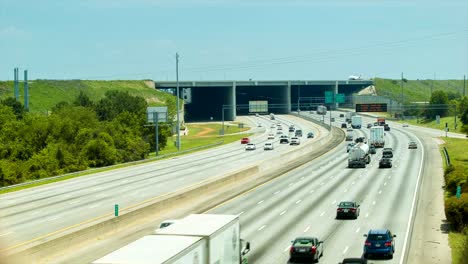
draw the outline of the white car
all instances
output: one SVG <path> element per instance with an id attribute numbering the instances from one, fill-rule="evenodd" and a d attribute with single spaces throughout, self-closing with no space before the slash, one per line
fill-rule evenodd
<path id="1" fill-rule="evenodd" d="M 277 130 L 282 130 L 282 128 L 283 127 L 279 126 L 278 125 Z"/>
<path id="2" fill-rule="evenodd" d="M 279 130 L 275 133 L 278 135 L 282 135 L 284 133 L 280 130 Z"/>
<path id="3" fill-rule="evenodd" d="M 258 127 L 261 127 L 264 126 L 260 123 L 258 123 Z"/>
<path id="4" fill-rule="evenodd" d="M 275 126 L 277 125 L 273 124 L 269 127 L 273 129 L 277 127 Z"/>
<path id="5" fill-rule="evenodd" d="M 266 142 L 264 146 L 264 150 L 273 150 L 274 148 L 273 143 L 271 142 Z"/>
<path id="6" fill-rule="evenodd" d="M 255 144 L 251 143 L 248 143 L 245 148 L 245 150 L 256 150 L 256 148 Z"/>
<path id="7" fill-rule="evenodd" d="M 300 143 L 300 139 L 297 137 L 292 137 L 290 143 L 290 145 L 299 145 Z"/>
<path id="8" fill-rule="evenodd" d="M 275 135 L 273 134 L 269 134 L 268 137 L 269 140 L 274 139 L 275 139 Z"/>
<path id="9" fill-rule="evenodd" d="M 405 124 L 404 122 L 403 127 L 409 127 L 409 126 L 406 122 Z"/>

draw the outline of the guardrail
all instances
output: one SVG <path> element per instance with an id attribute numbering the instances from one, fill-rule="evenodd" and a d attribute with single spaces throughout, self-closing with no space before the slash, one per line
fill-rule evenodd
<path id="1" fill-rule="evenodd" d="M 64 174 L 31 181 L 26 182 L 7 186 L 3 187 L 0 187 L 0 191 L 34 184 L 48 181 L 67 177 L 80 174 L 90 174 L 94 172 L 98 172 L 102 170 L 116 168 L 127 165 L 135 165 L 144 163 L 156 160 L 189 152 L 221 145 L 223 144 L 223 140 L 215 143 L 193 148 L 176 152 L 160 155 L 150 158 L 142 160 L 135 161 L 108 166 L 96 168 Z"/>
<path id="2" fill-rule="evenodd" d="M 446 147 L 443 147 L 443 150 L 444 154 L 447 167 L 451 165 L 450 158 L 447 150 Z"/>

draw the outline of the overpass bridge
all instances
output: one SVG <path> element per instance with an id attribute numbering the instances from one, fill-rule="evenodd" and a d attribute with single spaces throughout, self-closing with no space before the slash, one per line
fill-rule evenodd
<path id="1" fill-rule="evenodd" d="M 250 80 L 246 81 L 179 81 L 180 92 L 181 98 L 185 100 L 185 119 L 189 121 L 208 120 L 212 117 L 216 120 L 222 120 L 223 111 L 225 120 L 234 120 L 237 115 L 249 114 L 248 110 L 244 107 L 236 107 L 242 105 L 246 105 L 251 101 L 268 101 L 269 108 L 267 112 L 281 114 L 287 114 L 296 109 L 299 101 L 301 107 L 308 105 L 313 105 L 324 104 L 324 95 L 325 91 L 332 91 L 336 93 L 344 93 L 347 97 L 364 88 L 373 84 L 373 80 L 300 80 L 278 81 L 259 81 Z M 176 87 L 176 82 L 172 81 L 155 81 L 155 89 L 175 91 Z M 229 107 L 223 110 L 223 105 L 229 105 L 235 107 Z"/>

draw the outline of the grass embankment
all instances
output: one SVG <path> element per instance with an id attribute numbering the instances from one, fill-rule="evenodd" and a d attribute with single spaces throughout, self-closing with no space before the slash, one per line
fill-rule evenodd
<path id="1" fill-rule="evenodd" d="M 173 96 L 169 94 L 150 87 L 150 83 L 142 80 L 120 81 L 73 80 L 32 80 L 28 82 L 29 84 L 29 108 L 31 112 L 39 112 L 44 113 L 52 109 L 59 102 L 64 101 L 72 103 L 82 90 L 89 98 L 95 102 L 104 97 L 106 92 L 112 90 L 126 91 L 133 96 L 140 96 L 146 99 L 150 106 L 160 106 L 165 105 Z M 14 97 L 14 85 L 12 81 L 0 81 L 0 99 L 4 99 L 10 97 Z M 24 104 L 24 91 L 23 84 L 20 82 L 20 101 Z"/>
<path id="2" fill-rule="evenodd" d="M 452 263 L 457 264 L 468 264 L 468 233 L 457 232 L 454 223 L 453 216 L 458 214 L 462 216 L 468 211 L 467 204 L 463 205 L 464 201 L 468 195 L 468 157 L 467 153 L 468 145 L 468 140 L 451 138 L 443 138 L 445 144 L 441 147 L 445 146 L 449 155 L 451 164 L 451 168 L 447 170 L 447 165 L 444 164 L 446 173 L 445 178 L 446 183 L 445 187 L 446 193 L 445 202 L 447 219 L 452 223 L 452 230 L 449 235 L 449 240 L 452 251 Z M 454 198 L 457 184 L 462 187 L 462 194 L 461 199 Z M 462 223 L 467 226 L 468 222 Z M 466 220 L 468 215 L 463 218 Z"/>
<path id="3" fill-rule="evenodd" d="M 457 129 L 454 128 L 455 123 L 455 119 L 452 115 L 452 117 L 444 117 L 440 118 L 440 123 L 438 124 L 437 125 L 436 120 L 414 119 L 400 120 L 398 121 L 402 123 L 407 123 L 411 125 L 413 125 L 442 130 L 444 131 L 445 127 L 446 122 L 447 123 L 449 130 L 449 132 L 461 133 L 462 123 L 460 119 L 461 118 L 457 118 Z"/>
<path id="4" fill-rule="evenodd" d="M 163 150 L 159 151 L 158 155 L 166 155 L 157 159 L 164 159 L 197 151 L 202 149 L 196 149 L 190 152 L 190 149 L 198 148 L 205 146 L 213 145 L 204 149 L 215 147 L 219 145 L 214 145 L 215 143 L 226 144 L 237 141 L 244 137 L 250 136 L 252 134 L 232 134 L 235 133 L 242 132 L 250 129 L 246 127 L 240 129 L 236 126 L 225 124 L 226 135 L 223 137 L 219 135 L 219 131 L 223 126 L 220 124 L 210 124 L 188 124 L 189 134 L 190 135 L 181 137 L 181 151 L 189 150 L 181 154 L 177 154 L 177 149 L 174 143 L 177 140 L 175 136 L 169 139 L 167 147 Z M 12 192 L 35 187 L 52 183 L 66 180 L 86 175 L 131 166 L 137 163 L 140 164 L 154 161 L 154 159 L 148 159 L 148 160 L 116 165 L 109 168 L 98 168 L 69 175 L 61 178 L 48 180 L 17 187 L 5 190 L 0 190 L 0 194 Z M 150 158 L 155 158 L 155 152 L 151 152 Z"/>
<path id="5" fill-rule="evenodd" d="M 405 102 L 420 102 L 429 101 L 431 93 L 431 91 L 442 90 L 446 92 L 453 92 L 463 94 L 463 80 L 407 80 L 403 85 L 403 97 Z M 400 84 L 400 80 L 385 79 L 379 78 L 374 78 L 373 81 L 378 95 L 385 96 L 397 101 L 401 101 L 402 90 Z"/>

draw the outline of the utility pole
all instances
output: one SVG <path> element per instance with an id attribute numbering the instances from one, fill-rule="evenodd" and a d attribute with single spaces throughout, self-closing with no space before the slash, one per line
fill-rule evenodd
<path id="1" fill-rule="evenodd" d="M 298 101 L 297 110 L 299 116 L 300 108 L 300 85 L 298 85 Z"/>
<path id="2" fill-rule="evenodd" d="M 431 83 L 431 91 L 430 95 L 432 95 L 429 97 L 432 97 L 433 89 L 434 82 L 436 77 L 436 75 L 434 72 L 434 77 Z"/>
<path id="3" fill-rule="evenodd" d="M 177 124 L 176 128 L 177 132 L 177 150 L 180 151 L 180 126 L 179 107 L 179 85 L 178 70 L 179 56 L 177 52 L 176 54 L 176 94 L 177 98 L 176 102 L 177 120 Z"/>
<path id="4" fill-rule="evenodd" d="M 463 96 L 466 96 L 465 91 L 465 89 L 466 85 L 465 87 L 466 83 L 466 75 L 464 75 L 463 90 Z"/>
<path id="5" fill-rule="evenodd" d="M 403 91 L 403 78 L 404 80 L 403 75 L 403 71 L 401 74 L 401 104 L 403 105 L 404 96 Z"/>

